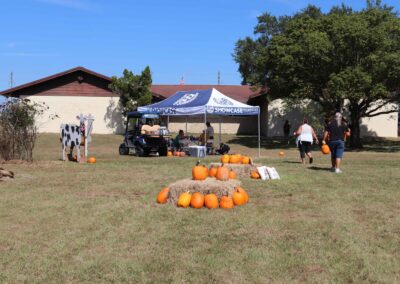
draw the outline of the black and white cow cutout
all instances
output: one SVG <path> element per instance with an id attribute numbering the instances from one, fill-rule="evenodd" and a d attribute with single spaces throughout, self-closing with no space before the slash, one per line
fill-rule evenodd
<path id="1" fill-rule="evenodd" d="M 77 118 L 80 122 L 79 126 L 72 124 L 61 124 L 60 129 L 60 140 L 62 144 L 62 160 L 64 161 L 66 160 L 65 155 L 65 151 L 67 147 L 70 147 L 70 154 L 72 158 L 73 149 L 77 146 L 77 162 L 80 162 L 81 158 L 80 151 L 80 147 L 84 141 L 85 151 L 84 157 L 86 160 L 87 154 L 87 144 L 90 143 L 91 138 L 90 136 L 94 119 L 91 115 L 84 117 L 81 113 Z"/>

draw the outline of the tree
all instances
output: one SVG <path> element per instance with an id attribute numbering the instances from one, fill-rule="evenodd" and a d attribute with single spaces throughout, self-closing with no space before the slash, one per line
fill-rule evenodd
<path id="1" fill-rule="evenodd" d="M 366 9 L 355 11 L 343 5 L 334 7 L 327 13 L 322 13 L 320 9 L 312 5 L 292 16 L 275 17 L 267 12 L 258 18 L 258 23 L 254 31 L 256 39 L 247 38 L 237 42 L 234 57 L 239 64 L 239 71 L 243 78 L 243 83 L 259 86 L 269 90 L 268 99 L 281 98 L 287 100 L 305 100 L 310 99 L 320 104 L 326 117 L 337 111 L 344 111 L 350 114 L 352 133 L 351 146 L 361 147 L 360 134 L 361 118 L 396 112 L 398 107 L 392 103 L 399 103 L 400 83 L 400 20 L 392 8 L 382 5 L 380 1 L 368 0 Z"/>
<path id="2" fill-rule="evenodd" d="M 125 116 L 127 112 L 136 110 L 138 106 L 146 105 L 150 103 L 152 99 L 152 95 L 150 89 L 152 82 L 152 78 L 150 68 L 147 66 L 141 73 L 140 75 L 135 75 L 133 72 L 126 69 L 123 72 L 123 77 L 118 78 L 115 76 L 112 77 L 112 81 L 109 85 L 109 88 L 116 94 L 120 95 L 120 103 L 123 109 L 123 113 Z"/>

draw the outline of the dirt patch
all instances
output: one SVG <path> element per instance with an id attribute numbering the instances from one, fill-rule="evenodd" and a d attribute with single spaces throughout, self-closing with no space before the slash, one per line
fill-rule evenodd
<path id="1" fill-rule="evenodd" d="M 168 204 L 176 204 L 180 194 L 189 191 L 190 193 L 199 192 L 206 194 L 209 192 L 216 194 L 219 198 L 224 195 L 228 195 L 231 196 L 235 188 L 236 187 L 241 185 L 241 181 L 234 179 L 226 181 L 220 181 L 213 178 L 208 178 L 203 181 L 199 181 L 188 179 L 181 180 L 169 185 L 169 193 Z"/>
<path id="2" fill-rule="evenodd" d="M 8 161 L 2 160 L 0 163 L 3 164 L 21 165 L 22 164 L 30 164 L 33 162 L 30 162 L 22 160 L 10 160 Z"/>
<path id="3" fill-rule="evenodd" d="M 249 165 L 251 164 L 224 164 L 226 167 L 233 171 L 235 171 L 238 177 L 250 177 L 251 170 L 252 171 L 257 169 L 255 168 L 261 166 L 257 164 Z M 221 166 L 221 163 L 210 163 L 210 167 L 212 166 L 217 167 Z"/>

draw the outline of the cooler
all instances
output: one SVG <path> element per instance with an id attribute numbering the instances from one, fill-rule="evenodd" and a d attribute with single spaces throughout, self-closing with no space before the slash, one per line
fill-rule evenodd
<path id="1" fill-rule="evenodd" d="M 188 146 L 186 149 L 188 154 L 192 157 L 204 158 L 206 156 L 206 152 L 207 150 L 205 146 Z"/>

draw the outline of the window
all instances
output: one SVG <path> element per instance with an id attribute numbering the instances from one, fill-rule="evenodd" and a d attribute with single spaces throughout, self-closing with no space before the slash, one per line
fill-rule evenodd
<path id="1" fill-rule="evenodd" d="M 130 119 L 129 117 L 128 124 L 128 131 L 133 131 L 135 130 L 137 125 L 138 119 L 136 118 L 131 117 Z"/>

